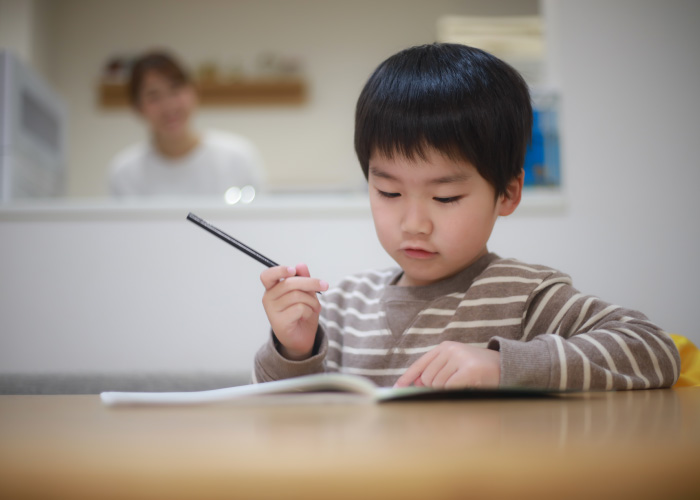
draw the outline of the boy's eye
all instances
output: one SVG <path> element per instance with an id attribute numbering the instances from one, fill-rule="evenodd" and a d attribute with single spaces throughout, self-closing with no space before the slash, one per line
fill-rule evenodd
<path id="1" fill-rule="evenodd" d="M 396 193 L 386 192 L 379 190 L 378 191 L 379 195 L 386 198 L 396 198 L 400 196 L 400 193 Z"/>
<path id="2" fill-rule="evenodd" d="M 454 203 L 458 201 L 463 197 L 461 196 L 454 196 L 452 197 L 438 197 L 432 198 L 437 202 L 445 204 Z"/>

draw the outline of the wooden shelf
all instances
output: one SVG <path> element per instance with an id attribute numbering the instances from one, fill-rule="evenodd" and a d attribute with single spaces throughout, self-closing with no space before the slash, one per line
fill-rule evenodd
<path id="1" fill-rule="evenodd" d="M 305 103 L 307 98 L 307 86 L 305 81 L 297 78 L 270 78 L 266 79 L 242 79 L 226 83 L 212 82 L 202 82 L 195 85 L 198 92 L 201 106 L 212 107 L 249 106 L 300 105 Z M 129 105 L 124 84 L 100 83 L 98 87 L 98 103 L 101 108 L 114 109 L 123 108 Z"/>

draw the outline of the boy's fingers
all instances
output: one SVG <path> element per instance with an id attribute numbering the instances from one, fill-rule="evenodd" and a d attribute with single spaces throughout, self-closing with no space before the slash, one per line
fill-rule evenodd
<path id="1" fill-rule="evenodd" d="M 286 278 L 284 283 L 281 284 L 282 293 L 287 293 L 294 290 L 298 290 L 306 292 L 312 292 L 327 291 L 329 284 L 323 280 L 315 278 L 299 277 Z"/>
<path id="2" fill-rule="evenodd" d="M 274 303 L 273 309 L 279 312 L 283 312 L 294 306 L 303 304 L 307 306 L 312 310 L 316 312 L 320 312 L 320 304 L 315 294 L 311 294 L 297 290 L 293 291 L 283 295 L 277 299 Z"/>
<path id="3" fill-rule="evenodd" d="M 266 308 L 273 308 L 270 310 L 280 311 L 297 302 L 304 302 L 313 306 L 315 310 L 320 310 L 320 304 L 317 297 L 316 292 L 327 290 L 328 284 L 320 280 L 312 278 L 304 278 L 292 277 L 280 282 L 270 290 L 267 290 L 263 296 L 263 304 Z"/>
<path id="4" fill-rule="evenodd" d="M 424 380 L 429 381 L 430 386 L 434 388 L 445 388 L 448 380 L 457 372 L 457 366 L 448 359 L 443 357 L 430 365 L 424 372 L 422 376 Z"/>
<path id="5" fill-rule="evenodd" d="M 307 265 L 303 263 L 301 263 L 296 265 L 296 275 L 299 276 L 310 277 L 310 273 L 309 269 Z"/>
<path id="6" fill-rule="evenodd" d="M 330 285 L 326 281 L 310 277 L 308 269 L 305 264 L 301 264 L 296 267 L 277 266 L 263 271 L 260 276 L 261 281 L 266 290 L 270 290 L 284 280 L 285 286 L 280 289 L 280 295 L 294 289 L 311 292 L 319 292 L 326 291 Z M 302 279 L 290 279 L 296 277 Z"/>
<path id="7" fill-rule="evenodd" d="M 261 281 L 266 290 L 270 289 L 282 280 L 296 275 L 296 269 L 291 266 L 277 266 L 275 267 L 269 268 L 262 272 L 260 276 Z"/>
<path id="8" fill-rule="evenodd" d="M 430 364 L 437 354 L 437 349 L 432 349 L 432 350 L 423 355 L 410 366 L 404 374 L 399 377 L 394 386 L 395 387 L 406 387 L 414 384 L 417 379 L 419 379 L 426 367 Z"/>
<path id="9" fill-rule="evenodd" d="M 300 320 L 308 319 L 314 312 L 312 305 L 305 303 L 298 302 L 291 305 L 280 312 L 280 323 L 287 325 L 293 324 Z"/>

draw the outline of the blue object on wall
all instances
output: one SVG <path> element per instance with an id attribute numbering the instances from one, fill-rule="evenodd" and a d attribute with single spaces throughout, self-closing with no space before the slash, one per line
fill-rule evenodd
<path id="1" fill-rule="evenodd" d="M 533 107 L 533 128 L 531 141 L 526 152 L 524 168 L 524 185 L 532 187 L 538 186 L 559 187 L 561 182 L 560 171 L 560 160 L 559 137 L 556 103 L 553 99 L 542 105 Z"/>

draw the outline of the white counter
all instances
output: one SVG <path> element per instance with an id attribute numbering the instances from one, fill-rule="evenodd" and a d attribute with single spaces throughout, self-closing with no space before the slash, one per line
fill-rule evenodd
<path id="1" fill-rule="evenodd" d="M 82 198 L 22 200 L 6 204 L 0 204 L 0 221 L 104 220 L 176 219 L 190 211 L 231 219 L 266 217 L 283 217 L 314 216 L 323 217 L 366 216 L 370 214 L 367 194 L 363 192 L 340 191 L 336 192 L 315 192 L 260 193 L 252 203 L 239 203 L 229 205 L 217 199 L 208 198 L 174 199 L 134 199 L 118 200 Z M 562 214 L 566 209 L 565 195 L 559 189 L 527 189 L 516 214 L 523 215 Z"/>
<path id="2" fill-rule="evenodd" d="M 206 200 L 194 200 L 190 203 L 110 203 L 85 200 L 21 203 L 0 207 L 0 372 L 242 372 L 250 369 L 255 351 L 266 338 L 269 327 L 261 304 L 260 264 L 184 219 L 190 210 L 274 260 L 283 263 L 307 262 L 313 273 L 333 283 L 347 274 L 365 268 L 392 264 L 376 241 L 366 195 L 349 193 L 259 197 L 252 204 L 230 206 Z"/>

